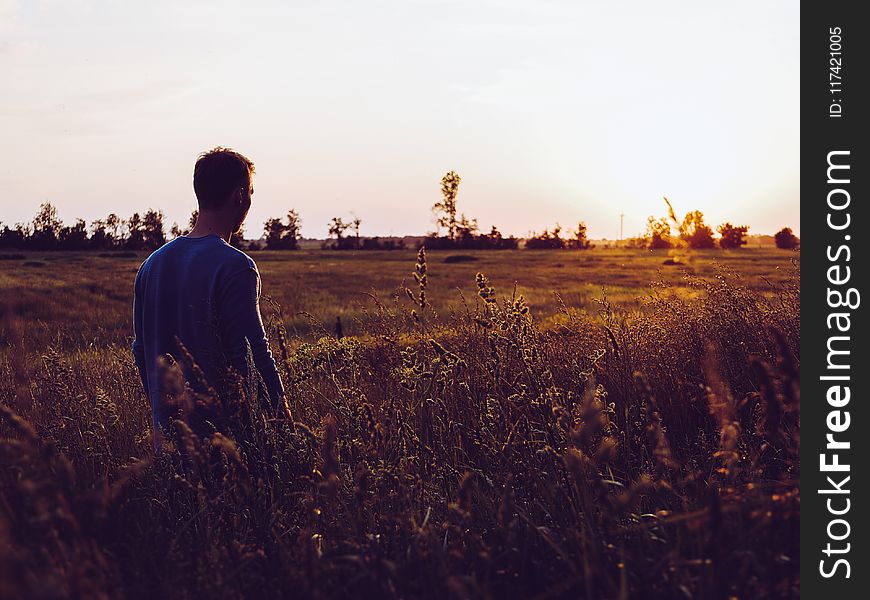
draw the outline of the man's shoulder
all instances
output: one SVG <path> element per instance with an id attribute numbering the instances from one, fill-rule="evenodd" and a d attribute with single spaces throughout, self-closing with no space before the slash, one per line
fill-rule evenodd
<path id="1" fill-rule="evenodd" d="M 220 239 L 214 244 L 214 248 L 209 250 L 209 263 L 215 266 L 216 274 L 219 277 L 232 277 L 240 273 L 251 270 L 258 273 L 256 264 L 253 259 L 244 252 Z"/>
<path id="2" fill-rule="evenodd" d="M 160 261 L 163 254 L 164 254 L 168 251 L 171 252 L 171 248 L 176 240 L 171 240 L 150 253 L 141 264 L 139 268 L 139 272 L 146 271 L 156 263 Z"/>
<path id="3" fill-rule="evenodd" d="M 253 259 L 247 254 L 241 250 L 235 247 L 225 243 L 222 249 L 228 263 L 238 269 L 250 268 L 256 271 L 257 267 Z"/>
<path id="4" fill-rule="evenodd" d="M 139 268 L 140 273 L 149 271 L 150 270 L 173 254 L 174 254 L 178 245 L 177 243 L 178 237 L 164 244 L 151 252 L 141 264 Z"/>

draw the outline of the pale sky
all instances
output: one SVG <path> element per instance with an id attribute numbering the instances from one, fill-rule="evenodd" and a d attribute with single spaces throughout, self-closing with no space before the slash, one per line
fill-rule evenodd
<path id="1" fill-rule="evenodd" d="M 797 1 L 700 2 L 492 0 L 243 1 L 0 0 L 0 223 L 30 221 L 42 201 L 53 202 L 66 222 L 161 208 L 168 224 L 185 221 L 196 203 L 190 179 L 197 153 L 220 144 L 247 154 L 256 164 L 254 205 L 246 225 L 247 237 L 259 237 L 265 220 L 294 208 L 301 214 L 305 237 L 324 237 L 330 217 L 362 218 L 362 235 L 421 234 L 434 229 L 431 205 L 439 199 L 441 176 L 450 169 L 460 173 L 459 208 L 486 228 L 495 223 L 503 232 L 521 235 L 560 223 L 568 230 L 584 219 L 591 237 L 615 238 L 624 212 L 626 237 L 642 232 L 647 215 L 665 215 L 664 194 L 680 213 L 700 208 L 714 227 L 725 220 L 750 225 L 750 233 L 772 233 L 787 225 L 799 232 L 799 10 Z"/>

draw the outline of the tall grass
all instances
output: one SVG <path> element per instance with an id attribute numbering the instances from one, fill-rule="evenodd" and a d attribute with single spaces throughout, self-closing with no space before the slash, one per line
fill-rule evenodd
<path id="1" fill-rule="evenodd" d="M 498 291 L 482 273 L 476 277 L 477 294 L 445 320 L 428 320 L 426 255 L 421 251 L 414 269 L 417 287 L 401 305 L 372 299 L 362 336 L 305 341 L 289 336 L 278 317 L 270 320 L 295 423 L 272 421 L 261 411 L 254 384 L 243 381 L 222 396 L 190 398 L 183 386 L 175 391 L 188 412 L 154 454 L 147 407 L 128 351 L 96 344 L 62 352 L 49 346 L 27 354 L 27 324 L 6 323 L 10 346 L 0 370 L 0 597 L 175 598 L 415 597 L 662 598 L 796 597 L 798 593 L 799 443 L 799 285 L 795 278 L 771 301 L 726 273 L 689 283 L 703 292 L 695 300 L 654 293 L 643 311 L 627 311 L 603 298 L 594 317 L 565 306 L 559 329 L 540 328 L 520 295 Z M 217 407 L 223 416 L 204 438 L 194 434 L 189 422 Z"/>

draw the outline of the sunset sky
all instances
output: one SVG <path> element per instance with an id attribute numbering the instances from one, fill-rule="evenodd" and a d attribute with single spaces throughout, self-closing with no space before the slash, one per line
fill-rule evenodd
<path id="1" fill-rule="evenodd" d="M 54 202 L 65 222 L 161 208 L 168 224 L 185 221 L 196 204 L 190 180 L 197 153 L 216 145 L 230 146 L 253 158 L 258 172 L 246 236 L 259 237 L 264 219 L 295 209 L 301 214 L 305 237 L 324 237 L 330 217 L 362 218 L 362 235 L 421 234 L 434 228 L 430 206 L 439 198 L 440 177 L 449 169 L 460 173 L 459 209 L 485 226 L 520 235 L 560 223 L 567 229 L 584 219 L 593 238 L 615 238 L 624 212 L 626 236 L 642 233 L 647 215 L 665 215 L 664 194 L 679 212 L 700 208 L 714 226 L 725 220 L 750 225 L 750 233 L 773 233 L 786 224 L 799 232 L 799 11 L 797 2 L 610 2 L 486 0 L 250 1 L 0 0 L 0 155 L 1 223 L 30 221 L 42 201 Z"/>

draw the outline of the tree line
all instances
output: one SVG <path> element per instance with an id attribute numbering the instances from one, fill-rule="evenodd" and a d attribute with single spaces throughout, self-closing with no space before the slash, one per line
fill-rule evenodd
<path id="1" fill-rule="evenodd" d="M 706 224 L 704 214 L 698 210 L 687 212 L 680 220 L 668 199 L 664 198 L 668 211 L 667 216 L 660 217 L 648 216 L 645 235 L 628 239 L 625 246 L 632 248 L 666 249 L 682 246 L 694 249 L 710 249 L 718 246 L 723 249 L 735 249 L 747 244 L 748 225 L 734 225 L 727 220 L 715 229 L 719 234 L 718 241 L 714 236 L 713 229 Z M 790 228 L 786 227 L 775 234 L 774 238 L 776 246 L 783 249 L 793 249 L 799 246 L 799 241 Z"/>
<path id="2" fill-rule="evenodd" d="M 151 209 L 142 214 L 137 212 L 125 219 L 113 213 L 102 219 L 94 220 L 89 227 L 83 219 L 77 219 L 73 225 L 65 225 L 58 216 L 56 207 L 47 202 L 42 204 L 33 220 L 29 223 L 18 223 L 13 226 L 3 225 L 0 229 L 0 248 L 9 248 L 43 250 L 125 249 L 133 250 L 156 249 L 167 241 L 162 212 Z"/>
<path id="3" fill-rule="evenodd" d="M 42 204 L 32 222 L 0 226 L 0 248 L 44 250 L 154 250 L 173 238 L 188 234 L 196 222 L 197 211 L 193 211 L 185 228 L 173 223 L 167 237 L 162 210 L 149 209 L 141 214 L 137 212 L 124 219 L 113 213 L 88 225 L 81 217 L 72 225 L 65 225 L 58 216 L 56 207 L 47 202 Z M 720 247 L 727 250 L 744 246 L 749 227 L 725 222 L 717 227 L 719 238 L 715 239 L 713 229 L 706 224 L 701 210 L 690 211 L 680 220 L 666 197 L 668 215 L 663 217 L 649 216 L 644 235 L 626 240 L 624 245 L 630 248 L 663 249 L 681 246 L 697 249 Z M 441 199 L 433 205 L 436 229 L 425 236 L 423 243 L 429 249 L 483 249 L 506 250 L 519 248 L 521 239 L 512 236 L 504 236 L 494 224 L 488 231 L 481 231 L 476 218 L 470 218 L 458 210 L 457 199 L 461 177 L 451 170 L 441 179 Z M 389 250 L 406 248 L 403 240 L 361 236 L 362 219 L 355 216 L 349 220 L 334 216 L 328 224 L 329 238 L 321 244 L 323 248 L 338 250 Z M 233 237 L 231 243 L 238 247 L 244 246 L 249 249 L 294 250 L 300 247 L 302 222 L 298 212 L 292 208 L 284 217 L 268 219 L 264 224 L 262 239 L 245 243 L 243 231 Z M 584 250 L 592 247 L 585 223 L 581 220 L 566 238 L 560 225 L 525 238 L 525 249 L 569 249 Z M 776 247 L 790 249 L 798 247 L 800 241 L 787 226 L 774 235 Z"/>
<path id="4" fill-rule="evenodd" d="M 0 223 L 0 248 L 31 250 L 152 250 L 158 248 L 171 239 L 188 234 L 196 222 L 198 211 L 193 211 L 185 228 L 174 222 L 167 233 L 162 210 L 149 209 L 143 213 L 135 212 L 127 219 L 113 213 L 88 225 L 85 220 L 78 218 L 73 225 L 65 225 L 59 217 L 55 206 L 47 202 L 42 204 L 32 221 L 11 226 Z M 245 242 L 243 229 L 231 238 L 231 245 L 253 249 L 288 250 L 298 249 L 301 238 L 301 219 L 297 211 L 291 210 L 282 218 L 270 218 L 264 224 L 261 241 Z M 333 239 L 326 242 L 324 247 L 339 249 L 390 249 L 404 247 L 401 241 L 360 237 L 360 218 L 348 223 L 337 217 L 330 222 L 329 233 Z"/>

